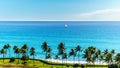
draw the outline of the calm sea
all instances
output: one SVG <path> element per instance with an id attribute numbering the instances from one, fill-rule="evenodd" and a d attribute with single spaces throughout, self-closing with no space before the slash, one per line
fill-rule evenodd
<path id="1" fill-rule="evenodd" d="M 88 47 L 89 46 L 94 46 L 102 50 L 107 49 L 114 49 L 117 51 L 115 52 L 120 52 L 120 22 L 116 22 L 112 21 L 113 22 L 106 21 L 108 22 L 101 21 L 103 22 L 96 21 L 92 22 L 79 21 L 81 22 L 69 21 L 39 21 L 41 22 L 37 21 L 38 22 L 32 21 L 29 22 L 25 21 L 5 21 L 0 21 L 0 48 L 2 48 L 5 44 L 9 43 L 11 46 L 12 47 L 15 45 L 18 45 L 20 48 L 23 44 L 27 44 L 29 48 L 31 47 L 35 47 L 36 51 L 36 58 L 44 58 L 44 54 L 41 48 L 41 44 L 45 41 L 49 43 L 48 44 L 52 49 L 52 56 L 54 56 L 58 52 L 57 48 L 59 43 L 61 42 L 65 43 L 65 46 L 67 50 L 67 52 L 70 51 L 71 48 L 75 48 L 78 44 L 79 45 L 84 49 Z M 11 55 L 14 56 L 15 56 L 13 53 L 12 48 L 11 49 Z M 69 27 L 65 28 L 64 24 L 65 26 L 66 23 L 68 26 Z"/>

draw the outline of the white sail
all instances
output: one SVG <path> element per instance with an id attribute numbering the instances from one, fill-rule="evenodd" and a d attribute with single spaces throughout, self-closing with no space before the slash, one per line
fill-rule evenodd
<path id="1" fill-rule="evenodd" d="M 67 24 L 64 25 L 66 29 L 68 26 Z"/>

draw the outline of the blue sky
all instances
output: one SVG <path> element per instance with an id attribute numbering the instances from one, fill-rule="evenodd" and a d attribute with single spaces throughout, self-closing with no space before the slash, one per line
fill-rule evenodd
<path id="1" fill-rule="evenodd" d="M 94 21 L 99 20 L 120 20 L 120 0 L 0 0 L 0 20 L 4 21 L 5 20 L 9 21 L 10 20 L 14 21 L 12 20 L 33 21 L 43 21 L 45 20 L 49 21 L 58 20 L 63 21 L 67 20 L 71 21 L 72 20 L 78 21 L 85 20 L 83 21 L 96 20 Z"/>

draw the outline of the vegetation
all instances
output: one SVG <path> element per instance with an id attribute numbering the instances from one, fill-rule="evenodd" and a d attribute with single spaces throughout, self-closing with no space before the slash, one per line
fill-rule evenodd
<path id="1" fill-rule="evenodd" d="M 24 61 L 20 60 L 19 63 L 20 61 L 19 65 L 17 60 L 19 59 L 15 59 L 15 61 L 14 62 L 10 62 L 10 59 L 6 59 L 5 58 L 4 63 L 3 65 L 1 58 L 0 60 L 0 68 L 77 68 L 76 66 L 80 66 L 78 68 L 82 68 L 82 66 L 85 68 L 96 68 L 94 67 L 101 68 L 108 68 L 108 66 L 106 65 L 89 65 L 83 64 L 85 65 L 78 64 L 80 65 L 74 64 L 64 64 L 49 62 L 41 60 L 37 60 L 37 59 L 34 60 L 35 64 L 33 67 L 33 60 L 32 59 L 27 61 L 26 65 L 23 65 L 22 62 Z"/>
<path id="2" fill-rule="evenodd" d="M 70 49 L 69 52 L 66 52 L 67 48 L 66 48 L 64 43 L 60 42 L 62 43 L 58 44 L 57 50 L 58 48 L 58 53 L 55 55 L 53 55 L 52 50 L 48 44 L 47 42 L 43 42 L 41 46 L 41 47 L 43 51 L 44 53 L 45 51 L 45 59 L 49 59 L 53 58 L 58 60 L 62 60 L 62 63 L 57 63 L 49 61 L 39 60 L 35 59 L 36 53 L 36 52 L 34 47 L 31 47 L 30 50 L 27 44 L 24 44 L 20 49 L 16 44 L 13 48 L 14 54 L 16 55 L 15 58 L 10 56 L 10 50 L 11 46 L 8 44 L 4 45 L 2 49 L 0 51 L 0 55 L 1 53 L 2 57 L 1 59 L 3 60 L 2 63 L 9 63 L 7 64 L 11 63 L 21 65 L 28 65 L 32 66 L 31 65 L 36 67 L 37 65 L 37 67 L 41 66 L 49 68 L 48 67 L 50 66 L 54 68 L 54 66 L 61 67 L 61 66 L 64 67 L 83 67 L 81 68 L 88 67 L 86 68 L 93 67 L 100 67 L 102 66 L 106 68 L 107 66 L 108 65 L 103 65 L 103 63 L 107 63 L 109 66 L 107 67 L 115 66 L 119 67 L 120 61 L 120 53 L 118 53 L 116 54 L 114 49 L 110 50 L 106 49 L 103 51 L 100 50 L 93 46 L 90 46 L 83 50 L 81 46 L 79 45 L 78 45 L 74 48 Z M 63 63 L 63 61 L 64 59 L 67 63 L 67 60 L 71 57 L 73 57 L 74 63 L 75 64 Z M 80 63 L 80 57 L 81 58 L 85 59 L 87 63 L 85 64 Z M 78 62 L 79 60 L 79 63 L 75 63 L 76 59 L 77 59 Z M 9 53 L 9 57 L 5 57 L 7 53 L 8 55 Z M 10 59 L 5 59 L 8 58 Z M 33 58 L 30 58 L 31 57 Z M 95 64 L 96 63 L 98 64 Z M 41 65 L 42 64 L 44 65 Z M 99 65 L 100 64 L 102 65 Z"/>

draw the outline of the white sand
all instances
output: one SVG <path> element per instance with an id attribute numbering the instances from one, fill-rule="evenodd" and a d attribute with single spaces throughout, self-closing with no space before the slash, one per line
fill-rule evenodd
<path id="1" fill-rule="evenodd" d="M 61 60 L 51 59 L 47 59 L 44 61 L 47 61 L 59 63 L 63 63 L 74 64 L 89 64 L 85 61 L 70 61 L 66 60 L 68 61 L 64 60 L 63 61 Z M 109 65 L 107 63 L 103 62 L 96 62 L 93 64 L 98 65 Z M 93 63 L 88 63 L 91 64 Z"/>

